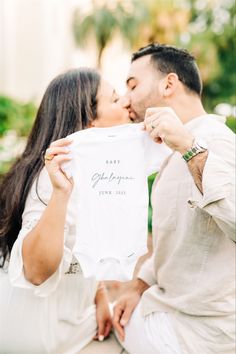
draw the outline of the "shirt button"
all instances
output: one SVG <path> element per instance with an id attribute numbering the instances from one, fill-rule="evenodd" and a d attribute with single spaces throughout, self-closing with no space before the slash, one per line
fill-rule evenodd
<path id="1" fill-rule="evenodd" d="M 188 200 L 188 205 L 189 203 L 190 208 L 194 208 L 198 206 L 198 202 L 196 201 Z"/>

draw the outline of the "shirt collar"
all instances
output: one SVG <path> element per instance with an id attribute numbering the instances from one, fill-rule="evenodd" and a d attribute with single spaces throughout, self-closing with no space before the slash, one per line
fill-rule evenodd
<path id="1" fill-rule="evenodd" d="M 214 114 L 206 114 L 199 116 L 191 120 L 184 124 L 186 127 L 191 129 L 196 127 L 201 123 L 207 118 L 213 119 L 218 121 L 222 123 L 225 123 L 226 121 L 226 117 Z"/>

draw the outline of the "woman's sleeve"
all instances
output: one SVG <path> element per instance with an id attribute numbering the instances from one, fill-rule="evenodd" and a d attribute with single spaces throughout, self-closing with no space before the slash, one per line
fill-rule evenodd
<path id="1" fill-rule="evenodd" d="M 48 175 L 46 169 L 43 169 L 39 177 L 37 191 L 36 190 L 36 182 L 34 182 L 25 204 L 25 208 L 22 217 L 22 227 L 12 249 L 9 264 L 9 278 L 12 286 L 18 287 L 26 289 L 31 289 L 36 296 L 45 297 L 47 296 L 56 289 L 61 277 L 68 269 L 70 265 L 72 257 L 72 253 L 70 249 L 64 245 L 64 250 L 61 262 L 56 272 L 40 285 L 34 285 L 25 278 L 22 254 L 22 248 L 23 240 L 36 225 L 40 219 L 52 194 L 52 186 Z M 64 240 L 66 239 L 69 231 L 68 214 L 66 220 L 64 236 Z M 49 237 L 48 242 L 50 242 L 50 234 Z"/>

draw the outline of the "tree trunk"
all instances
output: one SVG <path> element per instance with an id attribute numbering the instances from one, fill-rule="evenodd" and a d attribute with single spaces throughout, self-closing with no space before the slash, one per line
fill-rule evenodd
<path id="1" fill-rule="evenodd" d="M 101 65 L 102 55 L 105 47 L 103 46 L 101 46 L 98 51 L 97 63 L 97 67 L 100 71 L 101 68 Z"/>

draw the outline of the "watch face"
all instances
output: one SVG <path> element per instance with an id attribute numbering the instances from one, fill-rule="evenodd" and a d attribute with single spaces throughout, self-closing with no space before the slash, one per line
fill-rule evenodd
<path id="1" fill-rule="evenodd" d="M 207 145 L 206 141 L 204 139 L 198 138 L 196 140 L 196 144 L 202 148 L 203 149 L 207 149 L 208 148 Z"/>

